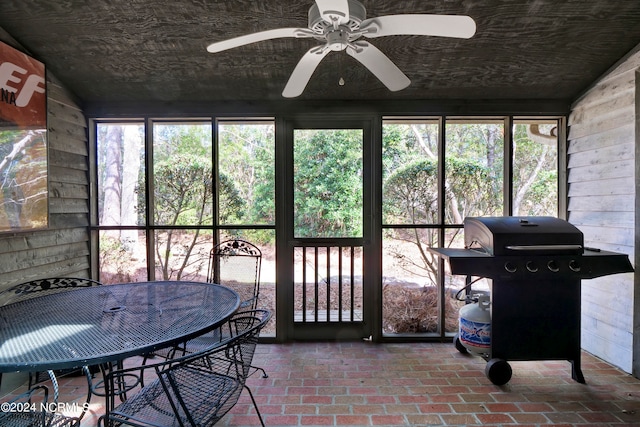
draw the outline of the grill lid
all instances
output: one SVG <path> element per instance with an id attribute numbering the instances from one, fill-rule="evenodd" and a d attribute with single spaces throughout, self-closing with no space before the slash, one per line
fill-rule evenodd
<path id="1" fill-rule="evenodd" d="M 470 249 L 478 250 L 494 256 L 503 255 L 510 255 L 561 254 L 565 255 L 574 254 L 581 255 L 583 251 L 584 240 L 582 232 L 577 228 L 566 221 L 551 216 L 519 216 L 517 217 L 467 217 L 464 221 L 465 246 Z"/>

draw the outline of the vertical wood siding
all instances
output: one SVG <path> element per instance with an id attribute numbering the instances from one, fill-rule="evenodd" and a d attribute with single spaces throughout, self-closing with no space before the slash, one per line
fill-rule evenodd
<path id="1" fill-rule="evenodd" d="M 636 100 L 638 94 L 636 88 L 636 71 L 640 65 L 640 54 L 636 53 L 600 80 L 574 104 L 569 118 L 568 175 L 568 219 L 584 233 L 585 245 L 625 253 L 634 261 L 635 238 Z M 634 313 L 637 309 L 634 303 L 634 273 L 614 275 L 582 282 L 582 347 L 592 353 L 630 373 L 634 371 Z"/>
<path id="2" fill-rule="evenodd" d="M 37 278 L 63 276 L 90 277 L 88 220 L 89 192 L 88 169 L 88 146 L 85 117 L 73 98 L 48 71 L 47 78 L 48 112 L 49 201 L 50 219 L 49 229 L 22 233 L 0 233 L 0 291 L 12 285 Z M 13 44 L 4 33 L 0 30 L 0 40 Z"/>

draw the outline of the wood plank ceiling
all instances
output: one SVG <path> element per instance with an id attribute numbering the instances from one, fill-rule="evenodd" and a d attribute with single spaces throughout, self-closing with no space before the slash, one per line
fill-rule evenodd
<path id="1" fill-rule="evenodd" d="M 316 41 L 309 39 L 283 39 L 261 42 L 216 54 L 209 54 L 205 48 L 209 43 L 252 32 L 283 27 L 306 27 L 311 0 L 231 0 L 221 1 L 199 0 L 30 0 L 1 0 L 0 5 L 0 27 L 38 59 L 84 103 L 123 103 L 245 101 L 282 101 L 282 90 L 299 59 Z M 384 1 L 362 0 L 369 17 L 403 13 L 462 14 L 471 16 L 477 23 L 477 34 L 469 40 L 419 36 L 389 36 L 375 39 L 375 45 L 390 57 L 412 81 L 410 87 L 398 92 L 390 92 L 367 70 L 343 52 L 333 52 L 320 64 L 300 100 L 530 100 L 540 99 L 572 101 L 601 75 L 640 43 L 640 2 L 605 0 L 412 0 Z M 346 82 L 344 86 L 337 85 L 341 75 Z"/>

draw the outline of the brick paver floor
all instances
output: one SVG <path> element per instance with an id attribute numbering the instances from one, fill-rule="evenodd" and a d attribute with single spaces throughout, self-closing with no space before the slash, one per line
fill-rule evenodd
<path id="1" fill-rule="evenodd" d="M 511 381 L 503 386 L 493 385 L 484 374 L 485 362 L 481 357 L 460 354 L 451 343 L 432 343 L 376 344 L 368 342 L 259 344 L 253 363 L 264 368 L 270 376 L 266 379 L 257 374 L 248 381 L 267 426 L 276 427 L 299 426 L 531 426 L 640 426 L 640 380 L 583 351 L 582 366 L 587 384 L 576 383 L 571 378 L 569 361 L 510 361 L 514 373 Z M 259 426 L 259 420 L 245 391 L 236 406 L 218 424 L 229 427 Z M 82 397 L 87 383 L 80 377 L 61 379 L 61 402 L 71 402 Z M 95 397 L 82 426 L 94 426 L 102 410 L 99 398 Z"/>

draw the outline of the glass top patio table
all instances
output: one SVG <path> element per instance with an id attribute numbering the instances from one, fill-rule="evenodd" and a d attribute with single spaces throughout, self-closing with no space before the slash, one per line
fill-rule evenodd
<path id="1" fill-rule="evenodd" d="M 132 356 L 144 354 L 179 343 L 212 330 L 229 319 L 239 306 L 240 299 L 237 293 L 223 286 L 203 282 L 157 281 L 97 286 L 41 296 L 0 307 L 0 372 L 39 371 L 73 368 L 116 361 Z"/>

